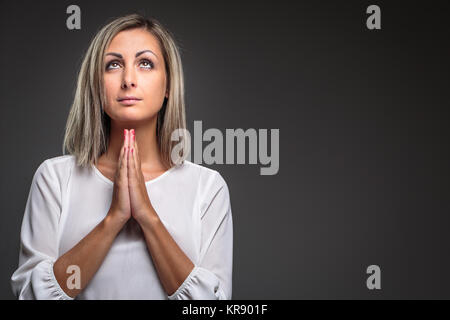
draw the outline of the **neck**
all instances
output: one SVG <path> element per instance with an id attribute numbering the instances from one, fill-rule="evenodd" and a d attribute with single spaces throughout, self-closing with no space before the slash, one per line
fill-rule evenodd
<path id="1" fill-rule="evenodd" d="M 157 118 L 156 116 L 149 120 L 140 122 L 118 122 L 111 120 L 111 126 L 110 137 L 107 150 L 103 156 L 106 161 L 112 163 L 118 163 L 120 152 L 123 145 L 123 135 L 124 129 L 135 129 L 135 135 L 138 146 L 141 165 L 141 169 L 147 171 L 161 170 L 164 166 L 161 160 L 156 134 L 156 124 Z"/>

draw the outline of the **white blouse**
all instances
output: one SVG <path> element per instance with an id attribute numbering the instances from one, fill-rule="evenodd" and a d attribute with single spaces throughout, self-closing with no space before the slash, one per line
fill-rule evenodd
<path id="1" fill-rule="evenodd" d="M 160 282 L 140 226 L 131 218 L 116 237 L 101 266 L 88 284 L 75 299 L 168 299 L 172 300 L 195 299 L 231 299 L 232 291 L 233 230 L 230 198 L 227 184 L 217 171 L 186 161 L 181 165 L 170 169 L 156 178 L 146 182 L 149 198 L 161 221 L 176 242 L 193 263 L 195 267 L 176 292 L 168 296 Z M 19 264 L 10 281 L 14 294 L 20 299 L 73 299 L 61 289 L 53 273 L 53 264 L 59 257 L 72 248 L 103 220 L 111 206 L 113 182 L 107 178 L 93 165 L 87 168 L 77 167 L 74 155 L 65 155 L 45 160 L 40 164 L 33 177 L 21 227 Z"/>

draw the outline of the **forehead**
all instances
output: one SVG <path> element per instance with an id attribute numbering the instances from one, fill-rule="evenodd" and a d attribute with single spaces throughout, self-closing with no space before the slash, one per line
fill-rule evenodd
<path id="1" fill-rule="evenodd" d="M 156 53 L 160 57 L 162 56 L 160 46 L 157 38 L 147 30 L 139 28 L 140 29 L 135 29 L 125 30 L 120 32 L 114 37 L 109 45 L 106 50 L 106 52 L 111 52 L 109 51 L 120 53 L 123 55 L 134 55 L 136 52 L 147 49 L 152 51 Z"/>

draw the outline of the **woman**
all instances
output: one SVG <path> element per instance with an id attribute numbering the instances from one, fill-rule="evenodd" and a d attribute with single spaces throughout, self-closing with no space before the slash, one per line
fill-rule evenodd
<path id="1" fill-rule="evenodd" d="M 63 151 L 67 148 L 70 154 L 45 160 L 35 172 L 25 210 L 21 232 L 21 248 L 18 268 L 11 277 L 13 291 L 19 299 L 231 299 L 232 283 L 233 228 L 229 191 L 226 183 L 218 172 L 186 160 L 188 142 L 182 134 L 180 154 L 180 142 L 171 140 L 171 135 L 178 129 L 185 129 L 184 92 L 182 67 L 178 50 L 171 36 L 158 21 L 134 14 L 118 18 L 103 27 L 96 35 L 89 47 L 80 70 L 75 97 L 67 123 Z"/>

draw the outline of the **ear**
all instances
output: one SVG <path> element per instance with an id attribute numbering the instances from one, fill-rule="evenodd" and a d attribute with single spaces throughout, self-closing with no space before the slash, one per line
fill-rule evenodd
<path id="1" fill-rule="evenodd" d="M 165 96 L 167 99 L 169 97 L 169 93 L 170 92 L 166 91 Z"/>

